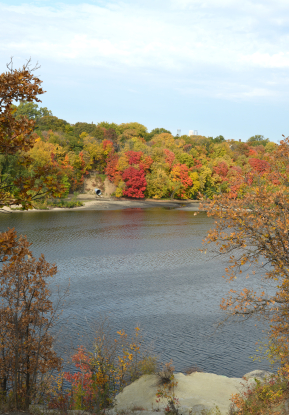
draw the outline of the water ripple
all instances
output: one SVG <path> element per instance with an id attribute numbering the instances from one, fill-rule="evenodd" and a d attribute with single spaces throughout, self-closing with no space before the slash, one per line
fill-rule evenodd
<path id="1" fill-rule="evenodd" d="M 183 370 L 189 366 L 196 365 L 207 371 L 230 376 L 240 376 L 256 368 L 267 368 L 269 365 L 253 362 L 248 358 L 255 353 L 255 341 L 262 337 L 262 329 L 256 328 L 253 321 L 240 325 L 227 325 L 214 334 L 215 326 L 222 316 L 219 307 L 220 300 L 230 288 L 222 278 L 226 264 L 209 254 L 205 255 L 200 252 L 202 241 L 213 222 L 204 213 L 196 216 L 191 212 L 156 209 L 140 210 L 19 213 L 0 217 L 1 229 L 14 226 L 19 233 L 26 234 L 29 241 L 33 242 L 33 250 L 36 256 L 43 252 L 48 260 L 57 264 L 58 274 L 52 285 L 53 290 L 57 284 L 64 289 L 70 280 L 70 295 L 64 307 L 61 340 L 58 349 L 63 353 L 66 348 L 84 342 L 89 334 L 90 326 L 98 318 L 99 312 L 109 314 L 113 330 L 124 328 L 129 334 L 138 323 L 144 330 L 147 343 L 153 342 L 155 349 L 164 360 L 174 359 L 176 370 Z M 242 282 L 236 281 L 236 287 L 242 287 Z"/>

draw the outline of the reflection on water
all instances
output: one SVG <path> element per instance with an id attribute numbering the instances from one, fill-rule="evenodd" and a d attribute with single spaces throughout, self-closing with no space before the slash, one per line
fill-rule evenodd
<path id="1" fill-rule="evenodd" d="M 230 288 L 222 278 L 225 265 L 215 258 L 200 253 L 202 241 L 213 222 L 204 212 L 195 217 L 192 211 L 153 209 L 130 209 L 107 211 L 31 212 L 0 215 L 0 228 L 15 227 L 18 233 L 26 234 L 29 241 L 33 242 L 32 250 L 36 256 L 43 252 L 47 260 L 56 263 L 59 271 L 54 285 L 65 288 L 70 280 L 70 295 L 62 316 L 70 322 L 63 324 L 62 344 L 71 337 L 78 340 L 78 333 L 85 336 L 90 323 L 96 319 L 99 312 L 109 314 L 113 327 L 131 332 L 137 323 L 144 329 L 147 341 L 154 341 L 155 348 L 163 359 L 173 359 L 177 371 L 196 364 L 206 371 L 229 376 L 241 376 L 256 368 L 267 368 L 266 364 L 253 362 L 248 357 L 255 353 L 255 342 L 263 335 L 252 322 L 235 326 L 229 325 L 214 334 L 214 325 L 222 316 L 219 307 L 220 300 Z"/>

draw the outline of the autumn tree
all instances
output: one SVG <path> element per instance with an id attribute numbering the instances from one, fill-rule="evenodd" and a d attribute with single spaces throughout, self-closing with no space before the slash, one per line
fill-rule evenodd
<path id="1" fill-rule="evenodd" d="M 0 234 L 1 254 L 1 260 L 3 264 L 0 273 L 0 391 L 4 399 L 10 399 L 10 404 L 17 409 L 27 409 L 35 395 L 39 390 L 43 377 L 53 369 L 60 370 L 61 362 L 53 348 L 54 339 L 50 331 L 57 318 L 57 307 L 52 304 L 50 291 L 48 287 L 48 279 L 56 275 L 57 269 L 55 265 L 50 265 L 45 259 L 43 255 L 36 261 L 29 248 L 31 244 L 23 237 L 18 238 L 14 229 Z"/>
<path id="2" fill-rule="evenodd" d="M 251 278 L 260 289 L 256 289 L 246 286 L 240 292 L 231 288 L 227 297 L 222 300 L 221 307 L 227 314 L 227 318 L 237 317 L 243 319 L 254 317 L 262 318 L 270 324 L 270 340 L 288 378 L 289 372 L 289 258 L 288 252 L 289 246 L 289 138 L 285 138 L 275 149 L 272 153 L 268 154 L 262 163 L 254 159 L 251 163 L 251 169 L 245 174 L 239 174 L 235 178 L 239 183 L 234 197 L 227 193 L 216 195 L 211 202 L 205 201 L 204 205 L 209 215 L 216 218 L 215 227 L 209 232 L 205 242 L 215 244 L 217 250 L 220 254 L 225 255 L 229 262 L 226 272 L 228 281 L 232 281 L 243 278 L 247 285 Z"/>
<path id="3" fill-rule="evenodd" d="M 51 370 L 60 368 L 60 361 L 53 349 L 53 337 L 49 331 L 57 317 L 50 296 L 47 280 L 55 275 L 56 267 L 47 263 L 43 255 L 37 261 L 29 249 L 30 245 L 24 237 L 17 238 L 15 230 L 0 233 L 0 260 L 2 264 L 0 275 L 0 392 L 4 399 L 13 400 L 13 407 L 27 409 L 31 401 L 35 396 L 44 375 Z M 44 93 L 41 87 L 41 81 L 32 73 L 36 68 L 31 68 L 30 60 L 20 70 L 14 69 L 12 60 L 7 66 L 7 71 L 0 76 L 0 207 L 22 204 L 23 210 L 32 207 L 34 200 L 46 194 L 61 195 L 66 188 L 61 183 L 62 170 L 51 151 L 48 163 L 33 163 L 29 153 L 34 146 L 38 136 L 34 133 L 35 121 L 17 113 L 13 102 L 40 102 L 38 96 Z"/>
<path id="4" fill-rule="evenodd" d="M 30 60 L 19 70 L 13 68 L 12 59 L 7 66 L 7 71 L 0 75 L 0 154 L 1 158 L 0 191 L 0 208 L 4 206 L 10 206 L 13 204 L 22 204 L 23 208 L 31 208 L 34 200 L 47 193 L 54 195 L 61 195 L 63 189 L 58 183 L 58 178 L 61 173 L 57 165 L 53 162 L 50 166 L 39 167 L 29 174 L 27 174 L 27 169 L 30 165 L 30 159 L 27 153 L 34 145 L 35 137 L 33 130 L 35 125 L 35 121 L 24 116 L 15 116 L 15 109 L 14 102 L 41 102 L 38 96 L 44 93 L 41 87 L 41 81 L 32 73 L 37 68 L 31 68 Z M 12 162 L 16 165 L 12 175 L 9 167 Z"/>
<path id="5" fill-rule="evenodd" d="M 156 128 L 154 129 L 149 133 L 148 132 L 146 136 L 145 137 L 146 141 L 148 141 L 152 139 L 155 135 L 160 135 L 158 134 L 166 133 L 171 134 L 171 132 L 163 128 Z"/>
<path id="6" fill-rule="evenodd" d="M 120 147 L 119 146 L 118 141 L 118 137 L 116 131 L 112 128 L 110 128 L 104 131 L 104 139 L 107 140 L 111 141 L 113 144 L 115 152 L 116 151 L 118 151 Z"/>
<path id="7" fill-rule="evenodd" d="M 159 168 L 159 169 L 154 170 L 149 174 L 146 176 L 147 186 L 146 193 L 149 198 L 161 199 L 162 198 L 166 197 L 168 198 L 170 196 L 172 185 L 169 177 L 167 173 L 164 169 Z"/>
<path id="8" fill-rule="evenodd" d="M 143 169 L 137 169 L 136 167 L 130 166 L 124 171 L 122 176 L 123 180 L 125 183 L 125 190 L 123 191 L 123 195 L 134 198 L 144 198 L 144 192 L 146 189 L 147 183 L 145 177 L 145 173 Z"/>

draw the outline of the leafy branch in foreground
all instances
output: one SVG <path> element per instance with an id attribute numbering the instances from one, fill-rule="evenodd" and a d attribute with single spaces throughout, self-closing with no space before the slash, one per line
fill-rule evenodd
<path id="1" fill-rule="evenodd" d="M 54 370 L 61 370 L 61 360 L 53 349 L 54 338 L 50 332 L 59 316 L 58 310 L 64 298 L 59 296 L 58 301 L 52 302 L 51 293 L 48 287 L 48 279 L 55 276 L 57 269 L 55 265 L 50 265 L 45 259 L 43 255 L 36 261 L 29 249 L 31 244 L 23 237 L 18 238 L 15 230 L 9 230 L 1 235 L 2 255 L 1 259 L 3 263 L 0 273 L 0 395 L 9 406 L 16 409 L 27 409 L 32 400 L 40 393 L 45 377 Z"/>
<path id="2" fill-rule="evenodd" d="M 21 204 L 24 209 L 31 208 L 34 200 L 48 193 L 52 195 L 59 196 L 64 192 L 64 188 L 59 182 L 61 170 L 51 155 L 52 162 L 44 166 L 34 168 L 32 172 L 31 167 L 32 161 L 28 152 L 34 145 L 36 136 L 33 132 L 35 125 L 35 121 L 23 116 L 15 117 L 15 107 L 12 102 L 24 101 L 31 102 L 33 101 L 40 102 L 38 96 L 45 92 L 41 87 L 42 81 L 32 73 L 38 67 L 32 68 L 30 60 L 20 69 L 13 69 L 12 58 L 5 73 L 0 74 L 0 154 L 1 158 L 0 191 L 0 208 L 6 206 L 10 206 L 14 204 Z M 11 171 L 11 163 L 13 167 Z"/>
<path id="3" fill-rule="evenodd" d="M 269 168 L 260 176 L 255 176 L 253 172 L 249 172 L 247 176 L 239 177 L 239 197 L 232 198 L 227 194 L 216 195 L 212 201 L 206 204 L 208 215 L 216 217 L 215 228 L 209 232 L 205 242 L 215 244 L 218 252 L 229 258 L 229 265 L 226 269 L 227 276 L 229 281 L 242 277 L 249 278 L 249 273 L 265 285 L 265 289 L 258 293 L 251 289 L 245 288 L 239 293 L 233 290 L 229 291 L 231 295 L 222 301 L 221 308 L 229 312 L 231 316 L 240 316 L 246 318 L 252 315 L 262 316 L 269 319 L 276 327 L 280 318 L 287 320 L 289 300 L 289 195 L 288 183 L 289 177 L 289 139 L 285 139 L 269 159 Z M 275 294 L 268 294 L 267 289 L 276 286 Z"/>
<path id="4" fill-rule="evenodd" d="M 253 167 L 247 174 L 236 178 L 236 193 L 234 197 L 228 194 L 222 194 L 215 196 L 211 202 L 206 202 L 207 215 L 216 217 L 215 228 L 209 231 L 205 242 L 214 244 L 216 251 L 228 259 L 230 265 L 226 268 L 227 280 L 232 283 L 235 279 L 243 279 L 247 282 L 248 278 L 253 279 L 259 290 L 248 286 L 239 291 L 231 289 L 226 297 L 221 301 L 221 309 L 227 312 L 227 319 L 236 317 L 243 319 L 254 317 L 265 320 L 269 325 L 269 355 L 275 355 L 280 364 L 277 383 L 288 382 L 289 372 L 289 187 L 289 138 L 285 138 L 263 161 L 258 172 Z M 287 389 L 283 393 L 283 399 L 287 393 Z M 246 414 L 252 412 L 240 412 Z"/>

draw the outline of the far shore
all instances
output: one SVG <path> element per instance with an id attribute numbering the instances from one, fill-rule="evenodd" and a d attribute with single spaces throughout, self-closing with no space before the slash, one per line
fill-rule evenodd
<path id="1" fill-rule="evenodd" d="M 135 199 L 100 197 L 96 198 L 96 195 L 83 194 L 77 195 L 77 200 L 80 200 L 84 205 L 84 206 L 72 208 L 62 208 L 56 207 L 44 210 L 40 209 L 32 209 L 25 211 L 6 207 L 2 209 L 2 212 L 36 212 L 59 211 L 86 210 L 109 210 L 132 209 L 141 208 L 143 209 L 156 208 L 173 209 L 185 211 L 192 211 L 196 212 L 199 211 L 199 207 L 200 201 L 196 200 L 172 200 L 168 199 L 164 200 L 146 199 Z"/>

